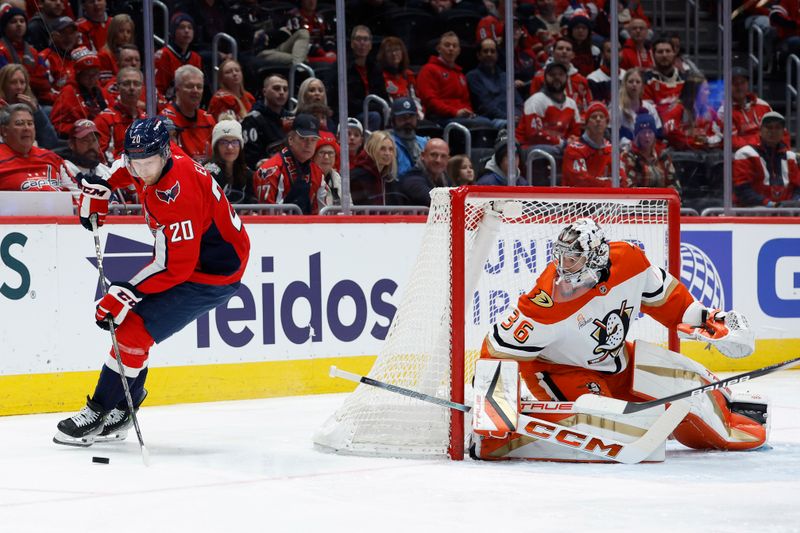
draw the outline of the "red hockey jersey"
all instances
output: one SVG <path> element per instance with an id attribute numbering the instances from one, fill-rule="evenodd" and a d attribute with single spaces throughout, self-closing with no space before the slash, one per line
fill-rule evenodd
<path id="1" fill-rule="evenodd" d="M 570 65 L 565 91 L 566 95 L 575 101 L 578 108 L 581 112 L 585 110 L 593 99 L 588 81 L 573 65 Z M 544 84 L 544 71 L 542 70 L 533 77 L 531 84 L 531 95 L 540 92 Z"/>
<path id="2" fill-rule="evenodd" d="M 213 128 L 216 124 L 216 120 L 208 113 L 201 109 L 197 109 L 194 117 L 188 117 L 179 111 L 174 103 L 163 108 L 163 115 L 171 119 L 176 126 L 178 143 L 187 154 L 197 161 L 204 161 L 210 158 L 212 153 L 211 141 Z"/>
<path id="3" fill-rule="evenodd" d="M 155 237 L 155 243 L 152 261 L 129 281 L 139 291 L 145 294 L 159 293 L 183 282 L 191 282 L 212 285 L 227 285 L 240 280 L 247 265 L 250 247 L 249 238 L 241 220 L 228 202 L 222 189 L 203 167 L 184 155 L 176 154 L 171 157 L 171 165 L 155 185 L 148 186 L 130 174 L 120 160 L 114 163 L 109 183 L 115 189 L 134 185 L 139 195 L 147 224 Z"/>
<path id="4" fill-rule="evenodd" d="M 9 191 L 61 191 L 76 190 L 76 186 L 72 177 L 65 167 L 63 159 L 52 151 L 33 146 L 26 157 L 14 151 L 4 142 L 0 147 L 0 190 Z"/>
<path id="5" fill-rule="evenodd" d="M 98 129 L 99 143 L 101 152 L 105 153 L 108 161 L 115 160 L 120 154 L 124 147 L 125 132 L 134 119 L 142 118 L 146 118 L 146 113 L 139 109 L 136 116 L 131 116 L 129 110 L 117 102 L 113 105 L 107 108 L 94 118 L 94 122 Z"/>
<path id="6" fill-rule="evenodd" d="M 562 167 L 562 185 L 580 187 L 611 187 L 612 144 L 606 140 L 603 148 L 596 148 L 588 144 L 583 137 L 580 141 L 568 145 L 564 152 Z M 624 169 L 620 165 L 620 187 L 629 187 Z"/>

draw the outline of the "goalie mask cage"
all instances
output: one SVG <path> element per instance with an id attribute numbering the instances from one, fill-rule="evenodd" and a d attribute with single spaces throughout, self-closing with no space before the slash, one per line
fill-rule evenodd
<path id="1" fill-rule="evenodd" d="M 385 341 L 368 377 L 463 404 L 466 384 L 470 383 L 483 338 L 493 323 L 507 316 L 521 294 L 529 292 L 550 259 L 552 244 L 564 226 L 579 217 L 592 217 L 600 224 L 609 240 L 626 240 L 644 248 L 651 263 L 669 271 L 679 280 L 679 246 L 680 202 L 676 192 L 665 189 L 611 189 L 511 187 L 435 188 L 420 250 Z M 361 384 L 314 435 L 314 444 L 323 450 L 349 454 L 405 457 L 437 457 L 464 458 L 464 413 Z M 677 349 L 677 336 L 650 318 L 642 315 L 635 320 L 627 339 L 641 338 Z"/>

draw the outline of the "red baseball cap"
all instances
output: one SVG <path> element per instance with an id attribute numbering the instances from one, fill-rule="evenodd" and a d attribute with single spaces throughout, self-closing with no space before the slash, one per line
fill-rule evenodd
<path id="1" fill-rule="evenodd" d="M 75 121 L 73 126 L 71 136 L 77 138 L 82 138 L 91 133 L 98 133 L 98 130 L 95 124 L 91 120 L 85 119 L 80 119 Z"/>

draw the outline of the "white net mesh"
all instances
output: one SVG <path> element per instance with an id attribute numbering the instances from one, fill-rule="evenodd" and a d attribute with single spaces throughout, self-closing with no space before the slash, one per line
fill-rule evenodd
<path id="1" fill-rule="evenodd" d="M 469 381 L 483 339 L 491 324 L 507 315 L 520 295 L 530 290 L 538 276 L 550 260 L 552 243 L 564 225 L 579 217 L 589 216 L 597 220 L 610 240 L 628 240 L 644 248 L 652 263 L 666 268 L 668 263 L 668 204 L 667 200 L 614 198 L 588 199 L 568 195 L 562 189 L 560 198 L 532 199 L 467 194 L 462 208 L 457 201 L 455 209 L 464 209 L 464 257 L 454 257 L 451 239 L 451 219 L 453 212 L 450 189 L 433 189 L 431 208 L 419 255 L 382 350 L 369 374 L 371 378 L 450 400 L 451 357 L 460 357 L 464 359 L 465 381 Z M 447 455 L 450 442 L 450 410 L 366 385 L 359 385 L 339 409 L 314 435 L 316 445 L 343 453 L 422 457 Z M 465 288 L 464 354 L 451 355 L 450 334 L 452 321 L 451 274 L 457 268 L 464 268 Z M 635 321 L 629 338 L 643 338 L 665 345 L 668 332 L 648 316 Z"/>

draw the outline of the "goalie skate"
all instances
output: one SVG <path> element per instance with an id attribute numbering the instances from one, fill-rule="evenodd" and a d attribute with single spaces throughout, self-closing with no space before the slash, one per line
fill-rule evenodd
<path id="1" fill-rule="evenodd" d="M 127 406 L 122 409 L 115 407 L 106 415 L 102 431 L 95 437 L 95 442 L 109 442 L 125 440 L 127 436 L 128 429 L 132 426 L 133 421 Z M 137 402 L 134 408 L 136 413 L 148 394 L 144 389 L 142 398 Z"/>
<path id="2" fill-rule="evenodd" d="M 105 416 L 106 414 L 100 405 L 94 402 L 87 396 L 87 404 L 75 415 L 60 421 L 57 426 L 59 432 L 53 437 L 53 441 L 58 444 L 85 447 L 91 446 L 94 442 L 97 435 L 103 431 Z"/>

